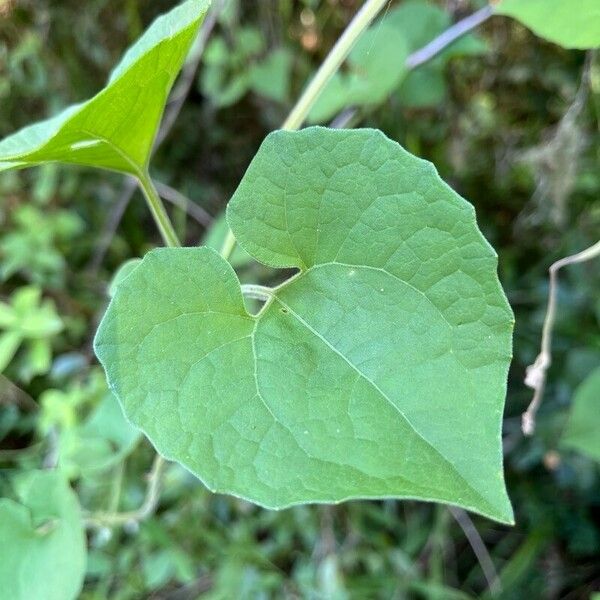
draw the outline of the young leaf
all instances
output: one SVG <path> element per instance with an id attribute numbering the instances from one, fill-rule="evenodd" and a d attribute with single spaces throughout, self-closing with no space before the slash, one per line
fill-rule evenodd
<path id="1" fill-rule="evenodd" d="M 275 132 L 265 140 L 228 207 L 228 220 L 241 246 L 258 260 L 275 268 L 299 268 L 299 273 L 278 288 L 257 316 L 246 313 L 239 283 L 230 265 L 211 248 L 153 250 L 118 288 L 96 336 L 95 348 L 128 418 L 145 432 L 160 453 L 185 465 L 212 489 L 237 495 L 274 509 L 305 502 L 337 502 L 352 498 L 415 498 L 457 504 L 503 522 L 512 522 L 512 512 L 503 482 L 500 428 L 511 348 L 512 314 L 496 276 L 496 255 L 477 229 L 473 208 L 441 181 L 431 164 L 414 157 L 376 130 L 336 130 L 309 128 L 299 132 Z"/>
<path id="2" fill-rule="evenodd" d="M 22 168 L 52 161 L 56 161 L 108 169 L 137 175 L 146 168 L 153 143 L 169 92 L 180 69 L 198 28 L 207 10 L 209 0 L 188 0 L 155 21 L 134 46 L 129 49 L 118 66 L 114 70 L 105 88 L 89 101 L 70 107 L 52 118 L 25 128 L 0 142 L 0 171 L 15 168 Z"/>
<path id="3" fill-rule="evenodd" d="M 575 395 L 569 421 L 561 439 L 561 445 L 575 450 L 600 462 L 600 367 L 592 372 L 577 389 Z"/>
<path id="4" fill-rule="evenodd" d="M 600 47 L 600 2 L 596 0 L 579 0 L 575 2 L 571 0 L 499 0 L 495 5 L 495 13 L 512 17 L 518 20 L 538 35 L 566 48 L 586 49 Z"/>
<path id="5" fill-rule="evenodd" d="M 34 471 L 22 476 L 17 482 L 17 492 L 21 503 L 8 499 L 0 499 L 0 546 L 3 550 L 0 562 L 0 587 L 2 597 L 13 600 L 30 600 L 37 598 L 48 600 L 70 600 L 78 597 L 83 581 L 86 558 L 85 538 L 79 505 L 76 497 L 61 474 L 55 471 Z"/>

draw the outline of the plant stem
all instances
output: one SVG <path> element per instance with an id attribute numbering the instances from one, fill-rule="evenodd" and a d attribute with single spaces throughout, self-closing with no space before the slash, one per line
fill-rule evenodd
<path id="1" fill-rule="evenodd" d="M 299 99 L 282 126 L 283 130 L 296 130 L 301 126 L 316 101 L 327 84 L 347 57 L 352 48 L 360 36 L 386 4 L 390 0 L 367 0 L 352 20 L 329 53 L 312 80 Z"/>
<path id="2" fill-rule="evenodd" d="M 406 59 L 405 67 L 411 70 L 429 61 L 458 39 L 474 29 L 490 18 L 494 14 L 492 6 L 486 6 L 461 20 L 451 26 L 422 48 L 414 52 Z"/>
<path id="3" fill-rule="evenodd" d="M 131 522 L 137 523 L 150 517 L 155 511 L 158 504 L 160 493 L 160 484 L 166 461 L 161 455 L 157 454 L 154 460 L 151 471 L 148 477 L 148 485 L 145 499 L 140 508 L 135 511 L 119 513 L 103 512 L 93 513 L 86 518 L 86 525 L 90 527 L 106 527 L 124 525 Z"/>
<path id="4" fill-rule="evenodd" d="M 169 134 L 176 121 L 195 80 L 195 75 L 200 63 L 204 48 L 211 33 L 225 4 L 225 0 L 219 0 L 213 4 L 212 8 L 202 24 L 199 34 L 194 46 L 191 50 L 188 60 L 184 66 L 178 83 L 172 90 L 162 122 L 154 144 L 153 154 Z M 127 177 L 122 192 L 114 209 L 108 217 L 98 244 L 88 267 L 92 273 L 97 273 L 121 220 L 137 186 L 137 180 L 133 177 Z"/>
<path id="5" fill-rule="evenodd" d="M 161 198 L 174 205 L 184 211 L 201 225 L 206 228 L 210 226 L 213 220 L 211 216 L 207 211 L 180 192 L 168 185 L 155 180 L 154 185 Z"/>
<path id="6" fill-rule="evenodd" d="M 148 205 L 161 234 L 165 245 L 169 247 L 180 247 L 181 244 L 158 193 L 147 171 L 138 173 L 138 179 L 141 190 L 145 197 Z"/>
<path id="7" fill-rule="evenodd" d="M 432 60 L 450 45 L 489 19 L 494 14 L 492 6 L 487 6 L 455 23 L 426 45 L 412 53 L 406 59 L 404 65 L 407 70 L 410 71 Z M 350 107 L 345 109 L 334 118 L 329 126 L 332 128 L 345 128 L 352 122 L 359 113 L 357 108 Z"/>
<path id="8" fill-rule="evenodd" d="M 485 544 L 473 522 L 469 516 L 464 510 L 457 507 L 450 506 L 449 511 L 460 527 L 465 535 L 478 561 L 488 585 L 489 590 L 491 597 L 499 597 L 502 592 L 502 586 L 493 562 Z"/>
<path id="9" fill-rule="evenodd" d="M 231 229 L 228 228 L 226 236 L 221 249 L 220 254 L 227 260 L 229 259 L 234 249 L 236 244 L 236 240 Z"/>
<path id="10" fill-rule="evenodd" d="M 350 52 L 352 48 L 360 36 L 389 1 L 390 0 L 366 0 L 335 44 L 318 70 L 316 74 L 298 100 L 281 127 L 282 130 L 294 131 L 301 127 L 308 114 L 327 84 L 340 67 Z M 230 257 L 236 243 L 234 233 L 229 229 L 220 254 L 226 259 Z"/>
<path id="11" fill-rule="evenodd" d="M 242 294 L 246 297 L 256 299 L 256 300 L 267 301 L 272 297 L 274 293 L 273 289 L 265 286 L 253 284 L 245 284 L 241 286 Z"/>
<path id="12" fill-rule="evenodd" d="M 553 263 L 549 269 L 550 280 L 548 298 L 548 304 L 543 326 L 540 352 L 534 363 L 527 368 L 526 373 L 525 384 L 534 390 L 534 396 L 526 411 L 522 416 L 522 430 L 525 435 L 532 435 L 535 430 L 536 415 L 544 392 L 547 371 L 551 364 L 551 353 L 552 335 L 556 314 L 556 301 L 558 281 L 558 272 L 563 266 L 584 262 L 600 256 L 600 240 L 593 245 L 576 254 L 565 257 Z"/>
<path id="13" fill-rule="evenodd" d="M 223 244 L 222 248 L 220 252 L 222 257 L 227 260 L 229 259 L 234 249 L 236 244 L 236 240 L 234 235 L 231 229 L 228 229 L 227 235 Z"/>

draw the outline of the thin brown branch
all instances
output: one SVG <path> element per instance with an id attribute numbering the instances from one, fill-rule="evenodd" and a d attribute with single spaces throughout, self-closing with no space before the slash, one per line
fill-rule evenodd
<path id="1" fill-rule="evenodd" d="M 552 360 L 551 352 L 553 329 L 555 323 L 558 285 L 558 271 L 565 266 L 588 261 L 600 255 L 600 240 L 593 245 L 580 252 L 561 259 L 553 263 L 549 269 L 549 281 L 548 304 L 543 326 L 541 342 L 541 349 L 534 363 L 526 368 L 525 384 L 534 390 L 534 396 L 529 406 L 522 416 L 522 430 L 525 435 L 531 435 L 535 432 L 536 420 L 536 415 L 542 400 L 547 376 L 547 371 L 551 364 Z"/>
<path id="2" fill-rule="evenodd" d="M 410 70 L 414 69 L 428 62 L 437 56 L 446 48 L 457 40 L 473 30 L 489 19 L 493 14 L 493 10 L 491 6 L 487 6 L 462 19 L 451 26 L 422 48 L 414 52 L 408 56 L 405 62 L 406 68 Z"/>

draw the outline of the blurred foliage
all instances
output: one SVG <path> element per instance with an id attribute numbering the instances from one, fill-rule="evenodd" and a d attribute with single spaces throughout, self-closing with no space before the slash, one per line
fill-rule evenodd
<path id="1" fill-rule="evenodd" d="M 600 368 L 596 368 L 576 389 L 573 400 L 569 421 L 563 433 L 561 441 L 563 447 L 569 447 L 600 462 L 600 437 L 597 433 L 600 429 L 600 414 L 597 403 L 600 396 Z"/>
<path id="2" fill-rule="evenodd" d="M 79 217 L 66 210 L 59 210 L 47 215 L 34 205 L 22 204 L 15 208 L 11 215 L 11 222 L 7 226 L 8 231 L 0 241 L 0 278 L 6 280 L 16 273 L 22 274 L 25 279 L 42 286 L 59 287 L 64 284 L 63 279 L 65 271 L 65 259 L 61 248 L 65 248 L 78 235 L 82 233 L 83 224 Z"/>
<path id="3" fill-rule="evenodd" d="M 537 355 L 548 287 L 547 269 L 554 260 L 593 244 L 600 228 L 600 61 L 597 56 L 589 63 L 589 84 L 581 83 L 587 55 L 543 42 L 517 23 L 496 16 L 476 32 L 487 50 L 429 63 L 353 120 L 378 128 L 416 154 L 433 161 L 444 178 L 476 206 L 480 226 L 499 254 L 500 274 L 517 319 L 504 430 L 507 477 L 518 525 L 511 529 L 472 516 L 498 573 L 504 598 L 586 598 L 600 587 L 600 474 L 597 462 L 560 443 L 575 393 L 582 381 L 600 365 L 599 261 L 571 266 L 561 271 L 558 318 L 554 338 L 554 358 L 535 437 L 523 438 L 519 418 L 531 397 L 522 382 L 526 367 Z M 109 285 L 119 265 L 159 244 L 159 237 L 139 195 L 124 203 L 121 177 L 70 168 L 51 167 L 3 175 L 0 179 L 0 423 L 1 495 L 12 497 L 16 474 L 57 462 L 66 468 L 85 510 L 135 510 L 142 504 L 152 451 L 123 420 L 92 357 L 91 340 L 108 298 Z M 462 598 L 491 596 L 479 562 L 457 521 L 447 508 L 408 502 L 353 502 L 334 507 L 312 506 L 271 513 L 235 499 L 213 495 L 181 468 L 170 465 L 156 516 L 135 526 L 91 529 L 84 599 L 191 598 Z M 188 101 L 172 132 L 156 155 L 154 175 L 203 207 L 216 221 L 209 233 L 177 207 L 170 210 L 179 232 L 191 246 L 203 239 L 217 248 L 224 238 L 224 221 L 218 217 L 266 133 L 280 124 L 312 71 L 318 66 L 360 4 L 359 0 L 266 0 L 256 3 L 228 1 L 216 26 Z M 98 91 L 124 49 L 155 15 L 174 5 L 170 0 L 88 0 L 83 11 L 76 0 L 0 0 L 0 137 Z M 279 276 L 237 252 L 233 259 L 243 281 L 273 285 Z M 466 16 L 484 3 L 473 0 L 435 1 L 447 22 Z"/>
<path id="4" fill-rule="evenodd" d="M 468 34 L 455 42 L 429 62 L 414 70 L 408 68 L 405 64 L 410 55 L 426 45 L 450 26 L 450 15 L 444 10 L 424 0 L 405 0 L 374 22 L 358 41 L 349 55 L 346 69 L 335 74 L 310 112 L 309 121 L 316 123 L 327 122 L 348 106 L 361 106 L 367 109 L 378 106 L 396 90 L 401 106 L 415 108 L 435 107 L 446 97 L 446 87 L 444 69 L 450 59 L 461 56 L 483 54 L 486 49 L 485 43 L 475 34 Z"/>
<path id="5" fill-rule="evenodd" d="M 10 299 L 10 303 L 0 303 L 0 368 L 3 372 L 8 371 L 13 359 L 19 353 L 19 349 L 23 347 L 23 353 L 16 358 L 18 379 L 28 383 L 34 376 L 46 374 L 50 370 L 52 353 L 51 341 L 63 328 L 63 323 L 57 314 L 55 306 L 52 300 L 41 300 L 41 288 L 32 286 L 23 286 L 15 290 Z"/>

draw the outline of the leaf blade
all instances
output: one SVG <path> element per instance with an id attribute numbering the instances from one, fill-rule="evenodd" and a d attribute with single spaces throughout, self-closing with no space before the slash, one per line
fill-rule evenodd
<path id="1" fill-rule="evenodd" d="M 77 499 L 60 473 L 53 471 L 34 471 L 21 476 L 17 490 L 21 503 L 6 499 L 0 500 L 0 539 L 3 548 L 11 548 L 11 552 L 5 552 L 0 565 L 0 582 L 4 595 L 19 600 L 42 597 L 52 600 L 73 599 L 77 597 L 82 586 L 85 571 L 86 553 L 84 530 Z"/>
<path id="2" fill-rule="evenodd" d="M 300 268 L 300 273 L 283 284 L 255 318 L 245 312 L 237 278 L 228 263 L 211 249 L 155 250 L 119 285 L 96 338 L 95 348 L 127 416 L 144 431 L 162 454 L 183 464 L 213 489 L 240 496 L 274 509 L 307 502 L 338 502 L 351 498 L 415 498 L 453 503 L 508 523 L 513 515 L 503 484 L 500 427 L 511 341 L 512 315 L 496 278 L 496 255 L 477 230 L 472 208 L 438 178 L 432 168 L 374 130 L 336 131 L 312 128 L 297 133 L 279 132 L 268 136 L 230 204 L 227 217 L 242 246 L 257 259 L 271 266 Z M 389 251 L 409 240 L 418 241 L 412 263 L 400 252 L 385 270 L 380 263 Z M 473 429 L 479 430 L 477 457 L 464 449 L 473 444 Z M 485 280 L 479 288 L 469 279 L 469 270 Z M 465 268 L 468 275 L 441 270 Z"/>
<path id="3" fill-rule="evenodd" d="M 186 56 L 195 34 L 208 8 L 208 0 L 188 0 L 168 13 L 158 18 L 138 41 L 126 54 L 111 76 L 105 88 L 87 102 L 69 107 L 56 116 L 26 128 L 0 141 L 0 171 L 31 166 L 54 161 L 108 169 L 135 175 L 146 167 L 168 94 Z"/>
<path id="4" fill-rule="evenodd" d="M 594 0 L 580 0 L 575 8 L 569 0 L 502 0 L 496 4 L 494 9 L 496 13 L 514 18 L 530 29 L 539 36 L 545 38 L 566 48 L 580 49 L 595 48 L 600 46 L 600 5 Z"/>

